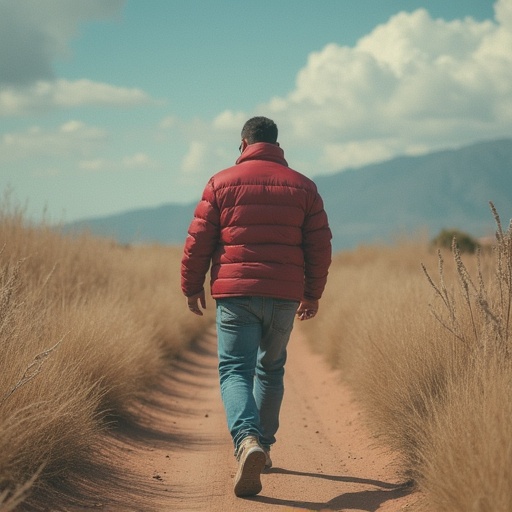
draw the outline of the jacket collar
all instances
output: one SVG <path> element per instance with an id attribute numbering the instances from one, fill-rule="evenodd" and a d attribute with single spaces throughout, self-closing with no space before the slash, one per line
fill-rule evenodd
<path id="1" fill-rule="evenodd" d="M 236 165 L 249 160 L 263 160 L 275 162 L 283 165 L 288 166 L 287 162 L 284 157 L 284 152 L 279 146 L 269 143 L 260 142 L 248 145 L 241 155 L 236 161 Z"/>

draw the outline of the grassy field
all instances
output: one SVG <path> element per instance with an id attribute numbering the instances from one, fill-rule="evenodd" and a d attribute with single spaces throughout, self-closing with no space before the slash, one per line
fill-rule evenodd
<path id="1" fill-rule="evenodd" d="M 59 503 L 72 503 L 77 490 L 73 483 L 82 481 L 92 474 L 103 476 L 97 443 L 104 431 L 129 418 L 135 401 L 141 398 L 162 372 L 169 358 L 191 342 L 208 323 L 199 321 L 187 312 L 179 285 L 180 249 L 157 247 L 123 247 L 109 241 L 84 236 L 75 239 L 64 237 L 43 226 L 31 227 L 24 222 L 22 212 L 9 209 L 0 214 L 0 423 L 0 510 L 46 510 L 49 503 L 55 511 Z"/>
<path id="2" fill-rule="evenodd" d="M 377 441 L 399 452 L 405 475 L 414 480 L 422 493 L 418 508 L 433 512 L 503 512 L 512 510 L 512 405 L 511 314 L 512 292 L 512 232 L 498 225 L 498 238 L 493 250 L 482 251 L 480 256 L 431 249 L 427 241 L 397 242 L 393 247 L 367 246 L 335 255 L 318 319 L 300 324 L 314 346 L 328 358 L 354 390 Z M 19 510 L 62 510 L 75 501 L 94 506 L 94 479 L 104 477 L 107 465 L 98 446 L 105 432 L 132 418 L 134 404 L 145 396 L 173 357 L 212 324 L 212 307 L 203 322 L 187 312 L 179 286 L 180 248 L 124 246 L 91 237 L 66 238 L 44 226 L 28 226 L 21 212 L 9 207 L 0 216 L 0 512 Z"/>
<path id="3" fill-rule="evenodd" d="M 437 252 L 424 243 L 404 243 L 391 247 L 365 247 L 336 255 L 318 319 L 304 326 L 317 350 L 324 353 L 354 389 L 377 441 L 396 450 L 401 456 L 404 473 L 415 481 L 423 497 L 417 509 L 438 512 L 504 512 L 512 510 L 512 357 L 512 231 L 504 229 L 496 215 L 498 233 L 496 245 L 478 255 L 461 255 L 457 250 Z"/>

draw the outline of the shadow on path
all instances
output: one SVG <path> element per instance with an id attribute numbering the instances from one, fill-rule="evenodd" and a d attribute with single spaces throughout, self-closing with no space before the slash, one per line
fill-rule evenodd
<path id="1" fill-rule="evenodd" d="M 400 498 L 413 492 L 414 486 L 412 481 L 397 484 L 369 479 L 339 475 L 332 475 L 294 471 L 278 468 L 272 468 L 265 474 L 282 474 L 324 479 L 341 482 L 376 486 L 376 490 L 366 490 L 355 492 L 343 493 L 325 502 L 316 502 L 296 500 L 286 500 L 268 497 L 260 495 L 247 500 L 266 504 L 300 508 L 313 511 L 326 511 L 359 510 L 370 512 L 376 512 L 384 502 Z M 305 483 L 305 487 L 314 485 L 314 482 Z"/>

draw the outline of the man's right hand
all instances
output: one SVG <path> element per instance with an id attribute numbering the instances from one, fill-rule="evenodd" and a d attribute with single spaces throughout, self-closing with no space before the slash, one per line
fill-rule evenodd
<path id="1" fill-rule="evenodd" d="M 206 309 L 206 304 L 205 293 L 203 289 L 202 291 L 198 293 L 187 298 L 187 302 L 189 310 L 196 315 L 203 316 L 203 313 L 199 307 L 199 303 L 203 309 Z"/>

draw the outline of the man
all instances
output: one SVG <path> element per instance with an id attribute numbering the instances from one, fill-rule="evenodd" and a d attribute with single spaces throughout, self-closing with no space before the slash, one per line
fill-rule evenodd
<path id="1" fill-rule="evenodd" d="M 279 425 L 279 413 L 284 392 L 283 379 L 287 347 L 296 314 L 301 321 L 313 318 L 318 310 L 318 302 L 324 289 L 331 260 L 331 234 L 321 198 L 314 183 L 303 175 L 289 168 L 277 140 L 278 130 L 274 122 L 266 117 L 253 117 L 246 122 L 241 133 L 240 155 L 235 165 L 216 174 L 209 181 L 197 206 L 188 232 L 182 262 L 182 286 L 190 311 L 198 315 L 203 314 L 199 306 L 206 308 L 204 282 L 211 263 L 211 295 L 216 300 L 219 370 L 221 393 L 238 463 L 234 491 L 237 496 L 257 495 L 262 489 L 260 473 L 272 465 L 269 452 Z"/>

